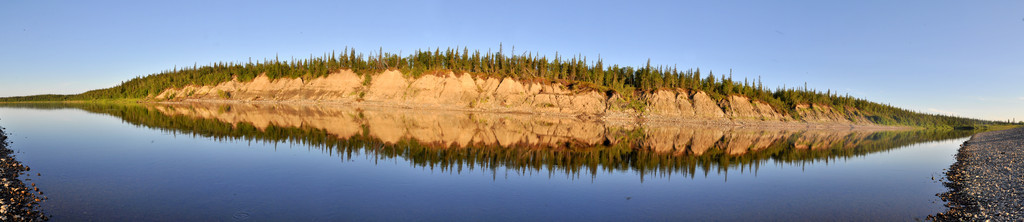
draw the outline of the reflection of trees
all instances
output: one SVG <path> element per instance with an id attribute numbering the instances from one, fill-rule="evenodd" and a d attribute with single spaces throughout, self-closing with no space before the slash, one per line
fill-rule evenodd
<path id="1" fill-rule="evenodd" d="M 252 142 L 295 143 L 316 147 L 330 154 L 350 158 L 357 155 L 388 159 L 401 158 L 416 166 L 455 172 L 475 168 L 495 170 L 501 167 L 523 173 L 546 170 L 550 173 L 563 173 L 568 175 L 595 174 L 604 171 L 634 170 L 643 175 L 659 175 L 680 174 L 691 176 L 726 171 L 734 167 L 755 170 L 761 165 L 769 162 L 791 164 L 842 159 L 884 151 L 916 143 L 971 136 L 972 131 L 930 130 L 908 131 L 854 131 L 791 129 L 776 130 L 735 128 L 731 129 L 693 128 L 674 126 L 610 126 L 602 124 L 574 128 L 571 124 L 593 124 L 578 121 L 552 120 L 518 119 L 509 116 L 487 117 L 483 114 L 464 114 L 471 120 L 462 131 L 474 133 L 471 139 L 455 142 L 460 136 L 426 137 L 430 124 L 463 122 L 461 115 L 422 122 L 435 117 L 351 109 L 326 110 L 294 109 L 286 107 L 259 108 L 221 105 L 208 107 L 183 105 L 165 106 L 94 104 L 82 103 L 68 105 L 91 112 L 107 114 L 118 117 L 131 124 L 169 132 L 225 140 L 240 140 Z M 479 135 L 494 134 L 516 132 L 525 135 L 515 143 L 503 143 L 498 139 L 476 139 Z M 350 123 L 350 126 L 318 126 L 312 122 Z M 595 127 L 602 128 L 598 133 L 582 133 Z M 246 121 L 246 117 L 265 121 L 255 124 Z M 395 121 L 375 122 L 389 117 Z M 390 135 L 391 139 L 381 139 L 381 135 Z M 323 118 L 346 118 L 344 121 Z M 389 130 L 401 133 L 381 133 Z M 384 129 L 380 126 L 402 129 Z"/>

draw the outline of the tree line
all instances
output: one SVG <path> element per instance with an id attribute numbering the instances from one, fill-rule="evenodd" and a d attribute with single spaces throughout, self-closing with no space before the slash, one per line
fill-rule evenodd
<path id="1" fill-rule="evenodd" d="M 374 74 L 387 70 L 400 70 L 403 74 L 416 77 L 426 74 L 453 73 L 467 73 L 480 77 L 513 78 L 524 81 L 547 81 L 560 82 L 577 90 L 595 90 L 618 94 L 628 99 L 637 99 L 639 95 L 661 89 L 681 88 L 705 92 L 718 102 L 732 95 L 741 95 L 770 104 L 781 113 L 785 113 L 796 119 L 801 118 L 795 107 L 800 104 L 826 105 L 840 111 L 852 108 L 873 122 L 886 125 L 904 125 L 934 127 L 998 124 L 994 122 L 946 115 L 926 114 L 836 93 L 830 90 L 822 91 L 807 88 L 783 87 L 768 88 L 763 85 L 760 79 L 733 80 L 731 72 L 727 75 L 717 75 L 710 71 L 705 74 L 699 69 L 679 69 L 675 66 L 652 65 L 649 60 L 645 65 L 636 67 L 605 64 L 602 58 L 590 59 L 581 55 L 566 56 L 556 53 L 552 58 L 530 52 L 506 53 L 500 45 L 497 51 L 471 51 L 467 48 L 452 48 L 428 50 L 419 50 L 405 56 L 379 50 L 375 53 L 363 54 L 351 48 L 308 58 L 281 60 L 277 58 L 243 62 L 218 62 L 203 66 L 179 67 L 144 76 L 138 76 L 113 87 L 88 91 L 78 95 L 46 95 L 0 98 L 0 102 L 114 99 L 139 99 L 153 96 L 169 88 L 179 88 L 188 85 L 214 85 L 234 79 L 249 81 L 262 74 L 272 79 L 283 78 L 299 78 L 310 79 L 324 76 L 343 69 L 350 70 L 360 75 Z"/>

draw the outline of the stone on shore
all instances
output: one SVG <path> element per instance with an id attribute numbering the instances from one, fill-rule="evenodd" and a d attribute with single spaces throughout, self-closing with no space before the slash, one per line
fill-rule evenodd
<path id="1" fill-rule="evenodd" d="M 949 211 L 935 215 L 933 219 L 944 221 L 960 221 L 964 220 L 983 221 L 989 220 L 996 221 L 1017 221 L 1024 218 L 1024 127 L 1006 130 L 985 132 L 974 135 L 971 139 L 962 145 L 956 157 L 957 162 L 953 164 L 947 173 L 947 179 L 946 186 L 950 188 L 949 192 L 939 195 L 949 203 Z"/>

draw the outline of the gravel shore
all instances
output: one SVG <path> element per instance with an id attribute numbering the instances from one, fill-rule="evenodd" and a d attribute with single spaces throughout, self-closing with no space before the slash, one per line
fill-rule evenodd
<path id="1" fill-rule="evenodd" d="M 48 219 L 46 215 L 41 212 L 39 204 L 45 197 L 42 196 L 42 192 L 31 182 L 31 188 L 17 177 L 26 174 L 30 168 L 22 164 L 14 158 L 13 151 L 8 148 L 7 136 L 0 126 L 0 187 L 0 217 L 0 221 L 44 221 Z"/>
<path id="2" fill-rule="evenodd" d="M 933 219 L 940 221 L 961 221 L 965 220 L 984 221 L 988 220 L 997 221 L 1019 221 L 1024 220 L 1024 127 L 1013 129 L 980 133 L 975 135 L 961 146 L 956 157 L 957 162 L 952 165 L 947 173 L 947 181 L 945 185 L 950 188 L 949 192 L 941 194 L 942 199 L 948 202 L 949 211 L 934 215 Z"/>

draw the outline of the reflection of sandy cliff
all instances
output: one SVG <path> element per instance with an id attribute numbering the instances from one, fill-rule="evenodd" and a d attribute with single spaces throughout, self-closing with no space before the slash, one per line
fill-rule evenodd
<path id="1" fill-rule="evenodd" d="M 862 130 L 829 130 L 734 128 L 711 128 L 696 126 L 682 126 L 617 124 L 554 116 L 461 112 L 453 111 L 425 111 L 402 109 L 361 109 L 333 106 L 295 106 L 271 104 L 225 104 L 217 105 L 177 104 L 173 105 L 156 105 L 155 109 L 166 115 L 182 115 L 193 118 L 214 119 L 232 124 L 245 123 L 250 124 L 262 130 L 271 125 L 279 127 L 305 127 L 325 130 L 330 134 L 342 139 L 364 134 L 383 142 L 393 144 L 408 139 L 439 148 L 462 147 L 477 145 L 511 147 L 559 148 L 603 145 L 608 146 L 623 142 L 637 142 L 635 148 L 648 150 L 664 154 L 700 156 L 711 150 L 719 150 L 728 155 L 739 155 L 765 149 L 780 143 L 792 144 L 796 149 L 821 149 L 837 147 L 849 147 L 868 136 L 871 132 Z"/>

